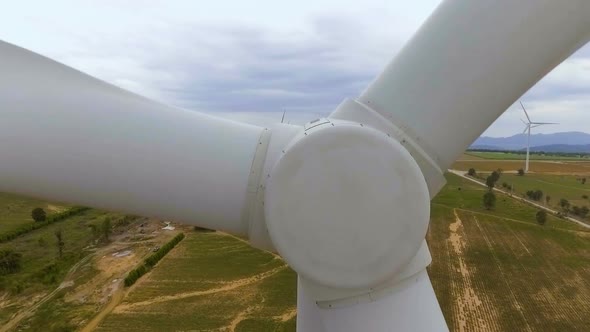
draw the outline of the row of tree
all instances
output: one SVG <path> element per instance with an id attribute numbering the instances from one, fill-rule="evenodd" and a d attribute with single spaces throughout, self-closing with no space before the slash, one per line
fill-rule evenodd
<path id="1" fill-rule="evenodd" d="M 56 222 L 61 221 L 70 217 L 82 213 L 90 208 L 84 207 L 73 207 L 65 211 L 52 215 L 46 217 L 44 221 L 41 221 L 20 226 L 20 227 L 14 230 L 6 232 L 0 235 L 0 243 L 7 242 L 15 238 L 23 235 L 30 232 Z"/>
<path id="2" fill-rule="evenodd" d="M 153 267 L 171 250 L 185 237 L 184 233 L 179 233 L 170 241 L 160 248 L 154 253 L 148 257 L 144 260 L 143 264 L 131 271 L 124 280 L 124 284 L 127 288 L 132 285 L 142 276 L 146 273 Z"/>

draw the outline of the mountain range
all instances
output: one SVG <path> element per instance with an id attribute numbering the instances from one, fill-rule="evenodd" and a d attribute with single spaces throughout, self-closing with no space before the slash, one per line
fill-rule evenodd
<path id="1" fill-rule="evenodd" d="M 549 134 L 531 134 L 530 141 L 531 151 L 558 152 L 583 153 L 590 153 L 590 134 L 582 132 L 560 132 Z M 511 150 L 516 151 L 526 149 L 526 134 L 518 134 L 508 137 L 489 137 L 483 136 L 478 138 L 470 147 L 470 149 L 503 150 Z"/>

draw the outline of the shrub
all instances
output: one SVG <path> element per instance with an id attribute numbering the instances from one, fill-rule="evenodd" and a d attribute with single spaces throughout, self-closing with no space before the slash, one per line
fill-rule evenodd
<path id="1" fill-rule="evenodd" d="M 491 191 L 489 191 L 485 193 L 483 197 L 483 203 L 484 207 L 488 210 L 492 209 L 495 205 L 496 201 L 496 197 L 494 193 Z"/>
<path id="2" fill-rule="evenodd" d="M 470 176 L 475 176 L 476 174 L 476 170 L 473 168 L 471 168 L 469 169 L 467 174 Z"/>
<path id="3" fill-rule="evenodd" d="M 22 255 L 16 252 L 12 249 L 2 249 L 0 252 L 0 275 L 5 275 L 9 274 L 14 273 L 20 270 L 21 265 L 21 261 Z"/>
<path id="4" fill-rule="evenodd" d="M 519 170 L 518 168 L 517 174 L 520 176 L 524 176 L 525 174 L 525 173 L 524 169 L 520 168 Z"/>
<path id="5" fill-rule="evenodd" d="M 41 222 L 46 220 L 46 213 L 42 208 L 36 207 L 38 208 L 34 208 L 31 213 L 32 219 L 36 222 Z"/>
<path id="6" fill-rule="evenodd" d="M 528 190 L 526 193 L 526 195 L 529 199 L 537 201 L 539 201 L 541 200 L 543 196 L 543 192 L 541 190 L 537 190 L 533 191 L 534 190 Z"/>
<path id="7" fill-rule="evenodd" d="M 544 225 L 546 222 L 547 217 L 547 213 L 543 210 L 539 210 L 536 214 L 536 219 L 538 224 L 540 225 Z"/>

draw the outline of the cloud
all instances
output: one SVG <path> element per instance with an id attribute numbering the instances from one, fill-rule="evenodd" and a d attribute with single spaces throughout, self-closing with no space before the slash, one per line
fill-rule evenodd
<path id="1" fill-rule="evenodd" d="M 279 119 L 285 109 L 294 123 L 301 123 L 330 113 L 344 98 L 357 96 L 380 71 L 411 36 L 440 0 L 396 2 L 378 0 L 369 0 L 362 4 L 351 0 L 327 0 L 320 3 L 306 0 L 290 3 L 262 0 L 256 5 L 226 0 L 211 2 L 175 1 L 163 7 L 155 0 L 149 2 L 129 0 L 122 3 L 109 1 L 86 5 L 82 2 L 53 1 L 49 4 L 25 1 L 11 4 L 11 9 L 0 14 L 0 38 L 34 50 L 124 88 L 179 107 L 262 123 Z M 588 95 L 590 87 L 590 47 L 586 46 L 551 73 L 522 97 L 533 117 L 540 121 L 558 121 L 560 126 L 538 128 L 539 132 L 586 130 L 590 119 Z M 522 132 L 520 105 L 514 104 L 486 131 L 486 135 L 505 136 Z"/>

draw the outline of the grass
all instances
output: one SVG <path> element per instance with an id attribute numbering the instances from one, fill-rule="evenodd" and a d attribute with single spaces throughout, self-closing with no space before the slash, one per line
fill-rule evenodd
<path id="1" fill-rule="evenodd" d="M 0 193 L 0 236 L 18 229 L 24 225 L 33 224 L 34 222 L 31 216 L 32 209 L 39 207 L 43 208 L 50 216 L 53 213 L 62 211 L 68 208 L 68 206 L 63 204 L 53 204 L 45 201 L 34 199 L 12 194 Z"/>
<path id="2" fill-rule="evenodd" d="M 0 248 L 12 248 L 23 255 L 21 269 L 18 273 L 4 276 L 1 281 L 0 287 L 4 290 L 15 291 L 14 287 L 20 286 L 24 295 L 54 288 L 63 279 L 69 268 L 87 254 L 83 249 L 93 241 L 93 235 L 89 228 L 90 224 L 99 225 L 106 213 L 95 210 L 89 210 L 79 215 L 74 216 L 64 221 L 50 225 L 26 234 L 7 243 L 0 244 Z M 58 259 L 55 232 L 58 228 L 62 230 L 65 245 L 63 257 Z"/>
<path id="3" fill-rule="evenodd" d="M 469 151 L 464 154 L 471 156 L 484 159 L 501 160 L 526 160 L 526 154 L 524 153 L 505 152 L 479 151 Z M 590 156 L 586 155 L 582 156 L 576 155 L 557 155 L 549 154 L 533 153 L 531 152 L 529 156 L 529 160 L 561 160 L 584 161 L 590 161 Z"/>
<path id="4" fill-rule="evenodd" d="M 247 243 L 233 237 L 219 233 L 196 233 L 190 233 L 147 275 L 140 279 L 125 299 L 99 326 L 97 331 L 147 331 L 220 330 L 235 325 L 237 331 L 261 331 L 265 330 L 294 331 L 294 316 L 282 322 L 281 315 L 294 309 L 296 302 L 296 275 L 279 259 L 272 254 L 251 248 Z"/>
<path id="5" fill-rule="evenodd" d="M 494 210 L 483 212 L 475 203 L 483 195 L 479 188 L 454 175 L 447 175 L 449 183 L 433 201 L 430 227 L 427 238 L 433 259 L 429 272 L 436 294 L 450 329 L 511 331 L 520 330 L 567 331 L 587 330 L 590 325 L 590 317 L 584 314 L 590 310 L 590 285 L 586 282 L 590 277 L 590 234 L 572 225 L 567 226 L 563 220 L 551 219 L 546 226 L 538 226 L 531 217 L 537 209 L 517 202 L 499 205 Z"/>
<path id="6" fill-rule="evenodd" d="M 495 160 L 477 159 L 459 159 L 449 168 L 466 171 L 470 168 L 474 168 L 477 171 L 490 172 L 498 169 L 499 168 L 506 172 L 515 172 L 520 168 L 525 169 L 524 161 L 520 160 Z M 531 172 L 540 173 L 547 173 L 571 175 L 573 174 L 586 175 L 590 175 L 590 162 L 558 161 L 538 161 L 531 161 L 529 168 Z"/>
<path id="7" fill-rule="evenodd" d="M 451 208 L 456 208 L 459 210 L 466 210 L 478 215 L 490 215 L 515 221 L 526 223 L 536 224 L 536 219 L 535 215 L 538 210 L 500 193 L 496 193 L 497 200 L 495 210 L 486 210 L 482 204 L 482 197 L 487 189 L 472 182 L 455 175 L 448 173 L 445 176 L 447 180 L 447 184 L 443 190 L 438 194 L 432 202 L 433 210 L 435 206 L 442 205 Z M 585 231 L 586 229 L 574 223 L 556 217 L 552 215 L 547 215 L 547 227 L 570 230 Z M 499 183 L 506 181 L 507 174 L 503 174 L 500 179 Z"/>
<path id="8" fill-rule="evenodd" d="M 581 176 L 565 175 L 539 174 L 530 173 L 524 176 L 519 176 L 515 174 L 503 174 L 498 185 L 504 182 L 512 186 L 515 193 L 520 196 L 525 196 L 526 191 L 531 190 L 543 190 L 544 196 L 540 202 L 541 204 L 545 204 L 545 196 L 549 195 L 551 198 L 549 202 L 549 207 L 560 211 L 558 204 L 561 198 L 567 199 L 572 205 L 583 206 L 590 206 L 590 200 L 582 197 L 583 195 L 590 196 L 590 177 L 588 177 L 588 182 L 584 184 L 577 180 Z M 479 175 L 484 178 L 488 175 L 487 174 Z"/>

